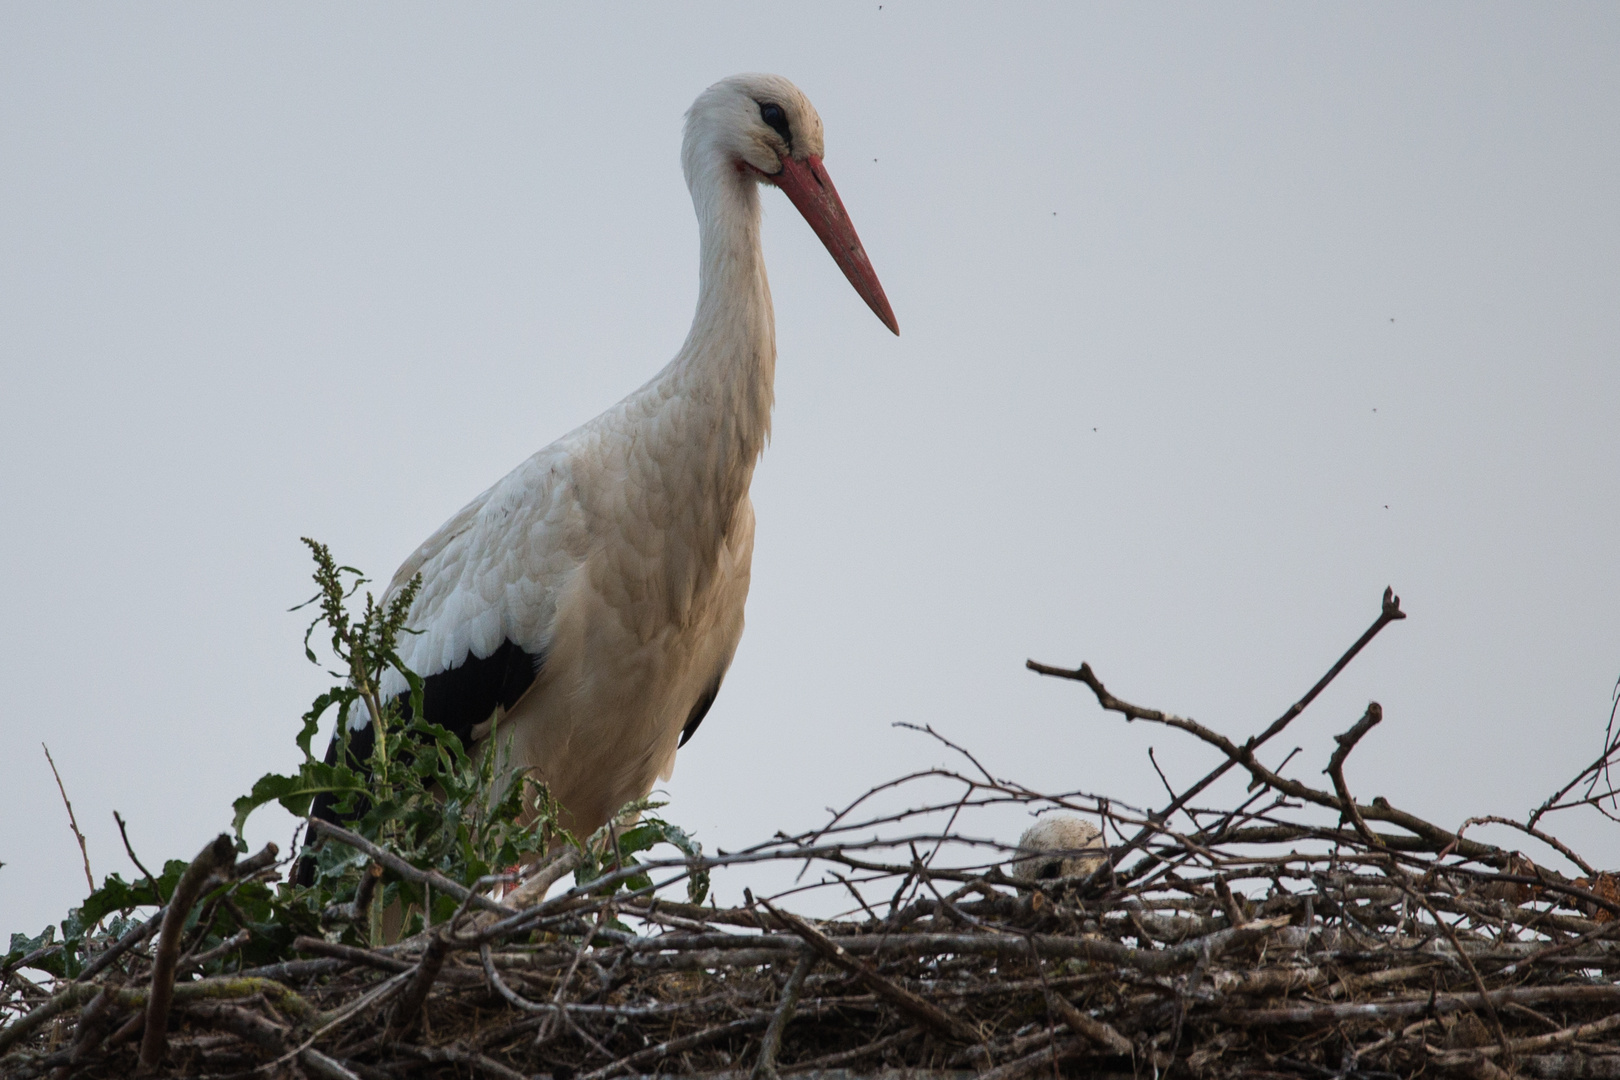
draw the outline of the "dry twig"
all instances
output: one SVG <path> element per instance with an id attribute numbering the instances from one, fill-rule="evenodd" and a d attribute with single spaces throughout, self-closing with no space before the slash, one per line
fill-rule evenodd
<path id="1" fill-rule="evenodd" d="M 69 818 L 71 829 L 81 852 L 85 876 L 89 890 L 94 893 L 95 885 L 88 857 L 86 839 L 77 825 L 73 809 L 62 780 L 47 745 L 42 742 L 42 747 L 58 787 L 60 795 Z"/>

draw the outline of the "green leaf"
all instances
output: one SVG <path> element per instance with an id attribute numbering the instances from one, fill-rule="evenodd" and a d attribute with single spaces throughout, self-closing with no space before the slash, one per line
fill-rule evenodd
<path id="1" fill-rule="evenodd" d="M 109 874 L 101 888 L 91 893 L 78 911 L 88 924 L 93 924 L 113 913 L 125 913 L 142 906 L 160 906 L 163 901 L 146 881 L 126 884 L 118 874 Z"/>
<path id="2" fill-rule="evenodd" d="M 32 938 L 23 933 L 13 932 L 10 936 L 9 950 L 0 960 L 0 969 L 11 967 L 24 957 L 55 943 L 56 926 L 46 926 L 42 933 Z"/>
<path id="3" fill-rule="evenodd" d="M 626 834 L 620 845 L 621 852 L 627 852 L 624 842 L 634 836 L 638 846 L 627 850 L 632 851 L 646 850 L 658 842 L 670 844 L 678 849 L 691 860 L 702 860 L 702 845 L 681 828 L 657 818 L 648 818 Z M 687 881 L 688 896 L 691 903 L 701 904 L 707 896 L 710 880 L 707 870 L 694 867 Z M 647 831 L 653 838 L 648 840 L 638 834 Z"/>
<path id="4" fill-rule="evenodd" d="M 256 781 L 250 794 L 239 798 L 233 802 L 234 813 L 233 826 L 239 841 L 246 819 L 254 810 L 272 801 L 277 802 L 295 816 L 307 816 L 315 796 L 322 793 L 344 793 L 365 794 L 370 786 L 353 770 L 341 765 L 329 765 L 312 760 L 306 762 L 294 777 L 268 773 Z"/>
<path id="5" fill-rule="evenodd" d="M 296 741 L 307 761 L 314 758 L 309 745 L 318 731 L 320 719 L 333 704 L 340 705 L 340 720 L 346 719 L 347 710 L 357 696 L 353 688 L 343 687 L 336 687 L 317 697 L 310 708 L 303 716 L 303 724 Z"/>

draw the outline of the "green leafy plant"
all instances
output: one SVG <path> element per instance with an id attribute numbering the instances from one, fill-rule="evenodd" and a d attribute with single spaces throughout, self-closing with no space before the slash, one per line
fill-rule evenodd
<path id="1" fill-rule="evenodd" d="M 558 808 L 541 786 L 525 778 L 509 784 L 500 756 L 499 716 L 479 752 L 472 755 L 455 734 L 421 719 L 423 681 L 402 663 L 397 650 L 421 579 L 414 579 L 383 605 L 368 591 L 358 618 L 348 611 L 366 580 L 355 568 L 339 565 L 324 545 L 305 539 L 316 563 L 317 594 L 307 603 L 318 610 L 305 634 L 305 653 L 312 663 L 322 663 L 311 644 L 319 631 L 327 638 L 337 684 L 317 698 L 305 716 L 297 741 L 305 759 L 296 774 L 263 776 L 235 805 L 237 834 L 253 810 L 274 800 L 294 815 L 305 816 L 318 794 L 330 794 L 350 830 L 419 867 L 435 870 L 464 885 L 535 859 L 557 843 L 578 843 L 558 825 Z M 325 907 L 354 900 L 367 857 L 343 845 L 328 843 L 310 854 L 315 868 L 309 899 Z M 409 881 L 390 880 L 372 896 L 375 910 L 399 902 L 410 913 L 405 932 L 449 917 L 457 903 Z M 333 710 L 344 750 L 331 765 L 315 758 L 309 747 L 322 719 Z M 371 753 L 362 770 L 351 766 L 347 746 L 355 710 L 371 720 L 374 731 Z M 410 688 L 402 701 L 383 697 L 378 689 L 388 671 L 397 672 Z"/>
<path id="2" fill-rule="evenodd" d="M 642 865 L 636 856 L 661 843 L 673 846 L 691 860 L 702 860 L 702 846 L 681 828 L 648 813 L 668 804 L 656 801 L 640 800 L 622 809 L 612 825 L 606 827 L 607 836 L 587 847 L 583 865 L 576 872 L 576 880 L 582 885 Z M 709 872 L 697 866 L 687 877 L 688 902 L 701 904 L 707 896 L 709 885 Z M 653 882 L 645 872 L 626 877 L 605 888 L 609 891 L 638 891 L 652 888 Z M 622 828 L 620 822 L 628 823 Z"/>
<path id="3" fill-rule="evenodd" d="M 304 605 L 317 611 L 304 635 L 305 656 L 330 672 L 336 682 L 305 711 L 296 741 L 304 760 L 292 775 L 266 774 L 233 807 L 238 850 L 247 850 L 241 830 L 254 810 L 274 802 L 298 817 L 307 816 L 317 795 L 328 794 L 347 829 L 421 869 L 431 869 L 464 886 L 537 860 L 563 844 L 581 848 L 583 862 L 575 877 L 583 885 L 639 864 L 638 857 L 659 843 L 671 844 L 689 859 L 701 860 L 702 847 L 683 830 L 648 813 L 664 804 L 642 800 L 629 805 L 599 834 L 582 842 L 562 827 L 563 812 L 545 787 L 523 776 L 513 783 L 500 756 L 499 715 L 477 751 L 470 751 L 454 733 L 423 720 L 423 680 L 405 666 L 397 653 L 420 581 L 414 579 L 384 604 L 362 589 L 368 582 L 358 570 L 338 563 L 324 544 L 305 539 L 315 561 L 316 595 Z M 314 866 L 311 884 L 235 880 L 214 886 L 193 908 L 188 925 L 188 953 L 207 954 L 247 929 L 246 941 L 202 965 L 207 973 L 283 959 L 299 934 L 377 944 L 383 910 L 395 905 L 403 915 L 398 931 L 407 935 L 450 918 L 459 904 L 451 897 L 385 873 L 379 887 L 362 891 L 362 879 L 373 871 L 364 852 L 330 841 L 297 854 Z M 131 914 L 160 905 L 171 895 L 187 863 L 171 859 L 156 878 L 127 882 L 114 873 L 59 925 L 38 935 L 12 934 L 0 970 L 22 962 L 68 979 L 142 921 Z M 371 718 L 376 731 L 370 756 L 357 768 L 347 752 L 351 717 Z M 310 747 L 322 721 L 333 713 L 343 750 L 330 764 L 315 757 Z M 408 688 L 401 700 L 384 698 L 379 689 L 390 670 L 402 676 Z M 687 879 L 688 898 L 700 903 L 707 894 L 708 874 L 698 868 Z M 638 890 L 652 886 L 644 873 L 604 884 L 603 891 Z M 324 639 L 329 656 L 324 663 L 314 646 Z"/>
<path id="4" fill-rule="evenodd" d="M 171 894 L 188 864 L 182 860 L 168 860 L 157 878 L 130 883 L 114 872 L 79 907 L 71 909 L 59 928 L 50 925 L 36 937 L 12 932 L 7 952 L 0 959 L 0 969 L 10 968 L 32 956 L 29 966 L 65 979 L 77 978 L 94 955 L 104 950 L 144 922 L 130 914 L 144 907 L 159 907 Z M 249 880 L 221 883 L 205 893 L 189 914 L 186 926 L 193 954 L 208 952 L 242 930 L 249 931 L 245 941 L 228 956 L 222 955 L 202 964 L 204 974 L 221 974 L 231 962 L 245 966 L 272 962 L 284 956 L 299 933 L 319 933 L 319 920 L 305 905 L 288 905 L 277 889 L 262 882 Z"/>

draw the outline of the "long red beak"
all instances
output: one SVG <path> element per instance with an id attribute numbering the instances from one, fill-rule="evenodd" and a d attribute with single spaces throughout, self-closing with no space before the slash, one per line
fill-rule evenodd
<path id="1" fill-rule="evenodd" d="M 820 158 L 812 156 L 801 162 L 790 157 L 783 158 L 781 171 L 773 175 L 763 173 L 765 179 L 782 189 L 815 231 L 857 292 L 885 325 L 895 334 L 899 335 L 898 324 L 880 283 L 850 219 Z"/>

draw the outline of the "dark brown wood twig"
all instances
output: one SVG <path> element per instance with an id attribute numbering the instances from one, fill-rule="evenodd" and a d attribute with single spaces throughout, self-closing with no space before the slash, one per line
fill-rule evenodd
<path id="1" fill-rule="evenodd" d="M 1289 921 L 1289 915 L 1254 920 L 1242 926 L 1223 928 L 1198 937 L 1188 938 L 1170 948 L 1134 948 L 1113 940 L 1064 934 L 952 933 L 914 931 L 903 933 L 828 936 L 807 926 L 833 949 L 851 958 L 870 957 L 891 960 L 898 957 L 975 956 L 1033 961 L 1038 957 L 1085 960 L 1095 964 L 1129 969 L 1151 975 L 1169 975 L 1191 967 L 1207 949 L 1216 956 L 1266 939 Z M 675 953 L 665 957 L 634 956 L 635 966 L 650 970 L 752 967 L 779 961 L 798 947 L 792 939 L 739 937 L 726 947 Z M 688 963 L 659 964 L 648 962 L 657 959 L 688 960 Z"/>
<path id="2" fill-rule="evenodd" d="M 920 725 L 903 721 L 894 723 L 890 726 L 926 734 L 962 756 L 978 770 L 987 785 L 996 786 L 999 782 L 971 752 L 943 735 L 927 724 Z"/>
<path id="3" fill-rule="evenodd" d="M 1538 963 L 1556 956 L 1573 952 L 1594 942 L 1620 936 L 1620 919 L 1613 919 L 1582 934 L 1578 937 L 1542 948 L 1520 960 L 1515 961 L 1504 968 L 1503 974 L 1513 975 L 1521 968 L 1527 969 Z"/>
<path id="4" fill-rule="evenodd" d="M 393 1048 L 401 1053 L 429 1062 L 464 1066 L 497 1080 L 529 1080 L 528 1076 L 510 1068 L 482 1054 L 454 1047 L 429 1047 L 407 1044 L 399 1044 Z"/>
<path id="5" fill-rule="evenodd" d="M 370 939 L 372 901 L 377 886 L 384 872 L 382 865 L 373 861 L 367 863 L 360 876 L 353 899 L 347 902 L 330 904 L 321 914 L 323 926 L 333 922 L 350 922 L 356 935 L 363 940 Z"/>
<path id="6" fill-rule="evenodd" d="M 1072 1032 L 1085 1037 L 1109 1052 L 1119 1055 L 1130 1055 L 1133 1048 L 1131 1042 L 1108 1024 L 1085 1014 L 1059 993 L 1049 990 L 1044 994 L 1047 1005 Z"/>
<path id="7" fill-rule="evenodd" d="M 305 1047 L 298 1052 L 298 1061 L 305 1071 L 324 1080 L 361 1080 L 360 1076 L 341 1061 L 330 1057 L 311 1047 Z"/>
<path id="8" fill-rule="evenodd" d="M 274 866 L 279 855 L 279 848 L 275 843 L 269 842 L 259 852 L 248 858 L 237 862 L 230 870 L 230 875 L 235 879 L 244 881 L 249 880 Z"/>
<path id="9" fill-rule="evenodd" d="M 644 1064 L 656 1062 L 710 1043 L 766 1027 L 769 1023 L 769 1015 L 761 1014 L 705 1029 L 683 1037 L 668 1040 L 618 1059 L 603 1067 L 579 1076 L 576 1080 L 604 1080 Z"/>
<path id="10" fill-rule="evenodd" d="M 1463 1010 L 1478 1010 L 1485 1004 L 1478 993 L 1457 993 L 1373 1002 L 1267 1008 L 1219 1008 L 1211 1014 L 1216 1021 L 1242 1026 L 1262 1026 L 1351 1022 L 1358 1020 L 1387 1020 L 1418 1016 L 1432 1010 L 1437 1015 Z M 1594 1005 L 1609 1008 L 1620 1007 L 1620 986 L 1587 985 L 1513 988 L 1495 991 L 1489 995 L 1493 1004 L 1517 1003 L 1531 1005 L 1555 1002 L 1568 1005 Z"/>
<path id="11" fill-rule="evenodd" d="M 88 1003 L 102 990 L 98 987 L 84 984 L 70 984 L 4 1028 L 0 1028 L 0 1053 L 4 1052 L 46 1023 L 66 1011 Z"/>
<path id="12" fill-rule="evenodd" d="M 369 949 L 359 948 L 308 936 L 300 935 L 293 941 L 293 949 L 298 952 L 332 957 L 395 974 L 410 970 L 416 966 L 407 961 Z"/>
<path id="13" fill-rule="evenodd" d="M 1017 1080 L 1053 1070 L 1058 1062 L 1078 1054 L 1085 1049 L 1086 1042 L 1083 1038 L 1072 1037 L 1052 1042 L 1038 1050 L 996 1067 L 980 1071 L 978 1080 Z"/>
<path id="14" fill-rule="evenodd" d="M 217 1001 L 201 1001 L 186 1004 L 184 1013 L 188 1020 L 199 1022 L 228 1031 L 247 1041 L 277 1054 L 285 1052 L 287 1047 L 288 1028 L 266 1018 L 257 1012 L 229 1002 Z"/>
<path id="15" fill-rule="evenodd" d="M 1233 743 L 1224 736 L 1189 719 L 1165 714 L 1162 722 L 1194 735 L 1228 755 L 1229 763 L 1239 763 L 1258 782 L 1283 794 L 1332 809 L 1348 817 L 1343 801 L 1336 795 L 1313 788 L 1301 782 L 1280 776 L 1266 767 L 1244 747 Z M 1499 847 L 1459 838 L 1451 832 L 1379 800 L 1370 804 L 1357 804 L 1355 810 L 1367 821 L 1375 820 L 1394 824 L 1413 833 L 1423 841 L 1419 849 L 1429 851 L 1454 851 L 1467 858 L 1503 862 L 1509 854 Z M 1151 835 L 1163 834 L 1163 827 L 1148 825 L 1143 831 Z M 1379 837 L 1385 846 L 1392 846 L 1387 838 Z M 1548 871 L 1548 876 L 1554 880 L 1558 876 Z M 1122 852 L 1130 848 L 1126 846 L 1117 850 Z"/>
<path id="16" fill-rule="evenodd" d="M 1595 1021 L 1566 1027 L 1542 1035 L 1514 1040 L 1508 1050 L 1514 1056 L 1538 1050 L 1544 1050 L 1582 1040 L 1589 1040 L 1620 1028 L 1620 1011 Z M 1569 1069 L 1559 1075 L 1603 1075 L 1595 1070 Z M 1498 1048 L 1481 1048 L 1478 1052 L 1489 1056 L 1497 1052 Z M 1620 1057 L 1615 1062 L 1620 1065 Z"/>
<path id="17" fill-rule="evenodd" d="M 557 1010 L 554 1004 L 531 1001 L 511 989 L 501 977 L 494 963 L 491 949 L 487 943 L 480 943 L 479 948 L 480 959 L 488 984 L 502 997 L 510 1003 L 527 1012 L 554 1015 Z"/>
<path id="18" fill-rule="evenodd" d="M 911 1026 L 853 1049 L 833 1053 L 780 1069 L 784 1075 L 807 1071 L 843 1067 L 906 1045 L 922 1036 L 923 1028 L 916 1026 Z"/>
<path id="19" fill-rule="evenodd" d="M 184 958 L 177 967 L 178 972 L 188 972 L 200 969 L 210 962 L 239 949 L 251 939 L 253 933 L 247 929 L 241 929 L 212 948 L 201 953 Z"/>
<path id="20" fill-rule="evenodd" d="M 1388 624 L 1406 618 L 1399 605 L 1399 599 L 1388 586 L 1384 592 L 1380 615 L 1313 687 L 1261 733 L 1252 737 L 1225 762 L 1176 798 L 1163 810 L 1154 815 L 1156 821 L 1166 821 L 1196 796 L 1215 782 L 1235 765 L 1252 763 L 1254 751 L 1285 728 L 1320 694 L 1362 649 Z M 1073 679 L 1086 683 L 1093 691 L 1103 708 L 1120 712 L 1130 719 L 1143 719 L 1166 723 L 1181 719 L 1159 711 L 1134 706 L 1111 695 L 1086 664 L 1073 671 L 1053 667 L 1030 660 L 1025 663 L 1028 668 L 1042 674 Z M 1139 847 L 1154 835 L 1155 830 L 1149 825 L 1121 847 L 1110 849 L 1109 866 L 1116 866 L 1126 853 Z"/>
<path id="21" fill-rule="evenodd" d="M 729 910 L 711 908 L 659 898 L 655 899 L 644 897 L 622 900 L 619 905 L 628 913 L 640 915 L 654 909 L 660 914 L 672 914 L 698 922 L 738 926 L 757 930 L 780 929 L 767 913 L 744 907 Z"/>
<path id="22" fill-rule="evenodd" d="M 1213 885 L 1221 906 L 1227 917 L 1229 926 L 1238 927 L 1246 925 L 1250 920 L 1243 910 L 1241 904 L 1234 895 L 1227 880 L 1218 874 L 1213 880 Z"/>
<path id="23" fill-rule="evenodd" d="M 1532 812 L 1526 822 L 1527 827 L 1533 829 L 1544 815 L 1560 807 L 1561 800 L 1572 790 L 1590 778 L 1594 783 L 1610 769 L 1620 751 L 1620 733 L 1616 732 L 1615 720 L 1620 706 L 1620 684 L 1617 685 L 1608 726 L 1605 731 L 1604 750 L 1597 758 Z M 1612 797 L 1612 791 L 1598 798 L 1605 799 Z M 1577 805 L 1591 800 L 1583 798 Z"/>
<path id="24" fill-rule="evenodd" d="M 117 942 L 102 953 L 81 972 L 75 981 L 87 983 L 131 949 L 141 944 L 160 928 L 167 909 L 166 905 L 142 923 L 130 928 Z"/>
<path id="25" fill-rule="evenodd" d="M 543 901 L 548 890 L 560 879 L 584 865 L 585 855 L 581 849 L 570 846 L 554 853 L 508 894 L 501 899 L 503 907 L 514 910 L 523 910 Z"/>
<path id="26" fill-rule="evenodd" d="M 1259 736 L 1249 741 L 1248 748 L 1253 749 L 1279 732 L 1308 706 L 1379 632 L 1391 622 L 1406 619 L 1406 614 L 1401 610 L 1399 597 L 1394 594 L 1391 587 L 1386 587 L 1382 598 L 1380 614 L 1374 622 L 1363 634 L 1312 688 Z"/>
<path id="27" fill-rule="evenodd" d="M 163 904 L 167 902 L 161 891 L 155 878 L 135 854 L 127 833 L 127 824 L 118 811 L 114 809 L 113 814 L 127 855 L 135 866 L 144 876 L 158 904 Z"/>
<path id="28" fill-rule="evenodd" d="M 381 848 L 355 833 L 322 819 L 311 818 L 309 824 L 310 833 L 325 836 L 354 848 L 401 877 L 420 885 L 429 885 L 461 901 L 502 916 L 518 915 L 517 910 L 478 894 L 434 871 L 420 869 L 402 858 Z"/>
<path id="29" fill-rule="evenodd" d="M 1457 958 L 1467 971 L 1480 997 L 1481 1004 L 1500 1046 L 1505 1054 L 1511 1052 L 1508 1038 L 1486 984 L 1477 967 L 1464 948 L 1454 929 L 1435 909 L 1426 896 L 1406 883 L 1403 872 L 1392 861 L 1389 867 L 1389 876 L 1400 884 L 1410 897 L 1418 902 L 1428 913 L 1436 925 L 1452 945 Z"/>
<path id="30" fill-rule="evenodd" d="M 130 950 L 140 945 L 159 929 L 167 910 L 165 905 L 145 921 L 131 928 L 118 941 L 95 958 L 76 978 L 76 982 L 88 982 Z M 277 844 L 268 843 L 261 851 L 249 859 L 237 863 L 232 869 L 231 874 L 239 879 L 250 877 L 275 863 L 278 852 Z M 155 895 L 159 895 L 155 883 L 151 886 Z"/>
<path id="31" fill-rule="evenodd" d="M 1350 793 L 1343 774 L 1343 766 L 1350 753 L 1362 737 L 1382 720 L 1382 707 L 1377 701 L 1369 703 L 1364 714 L 1351 729 L 1335 737 L 1336 747 L 1331 756 L 1326 772 L 1330 775 L 1342 806 L 1342 811 L 1358 834 L 1372 847 L 1377 848 L 1381 846 L 1380 840 L 1367 825 Z"/>
<path id="32" fill-rule="evenodd" d="M 425 948 L 391 1013 L 389 1020 L 390 1031 L 407 1032 L 417 1020 L 450 951 L 450 945 L 442 931 L 431 934 Z"/>
<path id="33" fill-rule="evenodd" d="M 117 1018 L 114 1009 L 115 995 L 105 988 L 93 998 L 80 1015 L 67 1062 L 57 1071 L 61 1080 L 66 1080 L 85 1059 L 95 1052 Z"/>
<path id="34" fill-rule="evenodd" d="M 1598 872 L 1575 852 L 1557 839 L 1549 834 L 1532 826 L 1507 818 L 1494 815 L 1483 815 L 1465 820 L 1456 831 L 1460 839 L 1469 827 L 1476 824 L 1500 824 L 1520 831 L 1552 847 L 1572 863 L 1577 866 L 1589 877 L 1595 876 Z"/>
<path id="35" fill-rule="evenodd" d="M 1449 864 L 1444 870 L 1447 874 L 1484 882 L 1497 882 L 1521 884 L 1572 899 L 1606 912 L 1612 916 L 1620 917 L 1620 903 L 1588 889 L 1560 880 L 1554 875 L 1532 875 L 1508 873 L 1487 873 Z"/>
<path id="36" fill-rule="evenodd" d="M 56 782 L 70 821 L 70 826 L 81 852 L 83 867 L 89 891 L 93 893 L 96 888 L 88 857 L 86 839 L 77 825 L 72 805 L 66 793 L 64 785 L 47 745 L 42 741 L 42 747 Z"/>
<path id="37" fill-rule="evenodd" d="M 595 925 L 590 932 L 584 934 L 567 967 L 559 979 L 551 1004 L 555 1023 L 545 1022 L 537 1036 L 537 1044 L 543 1042 L 561 1029 L 574 1030 L 586 1042 L 595 1044 L 604 1056 L 611 1058 L 612 1054 L 570 1021 L 565 1006 L 568 989 L 593 940 L 613 914 L 615 908 L 610 898 L 598 910 Z"/>
<path id="38" fill-rule="evenodd" d="M 166 1051 L 168 1014 L 174 991 L 174 980 L 187 916 L 212 877 L 230 870 L 236 859 L 235 847 L 229 835 L 222 833 L 201 850 L 180 878 L 166 910 L 153 963 L 149 997 L 146 1004 L 145 1029 L 139 1056 L 140 1070 L 149 1072 L 157 1068 Z"/>
<path id="39" fill-rule="evenodd" d="M 1026 660 L 1026 668 L 1039 674 L 1063 678 L 1084 683 L 1092 690 L 1100 706 L 1105 710 L 1118 712 L 1131 721 L 1140 719 L 1164 724 L 1178 717 L 1160 710 L 1138 706 L 1117 697 L 1108 690 L 1085 661 L 1076 669 L 1066 669 L 1048 665 L 1032 660 Z"/>
<path id="40" fill-rule="evenodd" d="M 776 1059 L 782 1037 L 791 1018 L 804 983 L 814 964 L 814 954 L 808 952 L 800 958 L 791 972 L 783 988 L 780 1001 L 761 1040 L 761 1046 L 751 1075 L 756 1080 L 777 1076 Z"/>
<path id="41" fill-rule="evenodd" d="M 776 909 L 762 899 L 761 904 L 826 959 L 854 975 L 876 994 L 889 1000 L 907 1014 L 953 1039 L 971 1044 L 981 1041 L 979 1033 L 967 1024 L 888 979 L 797 916 Z"/>

